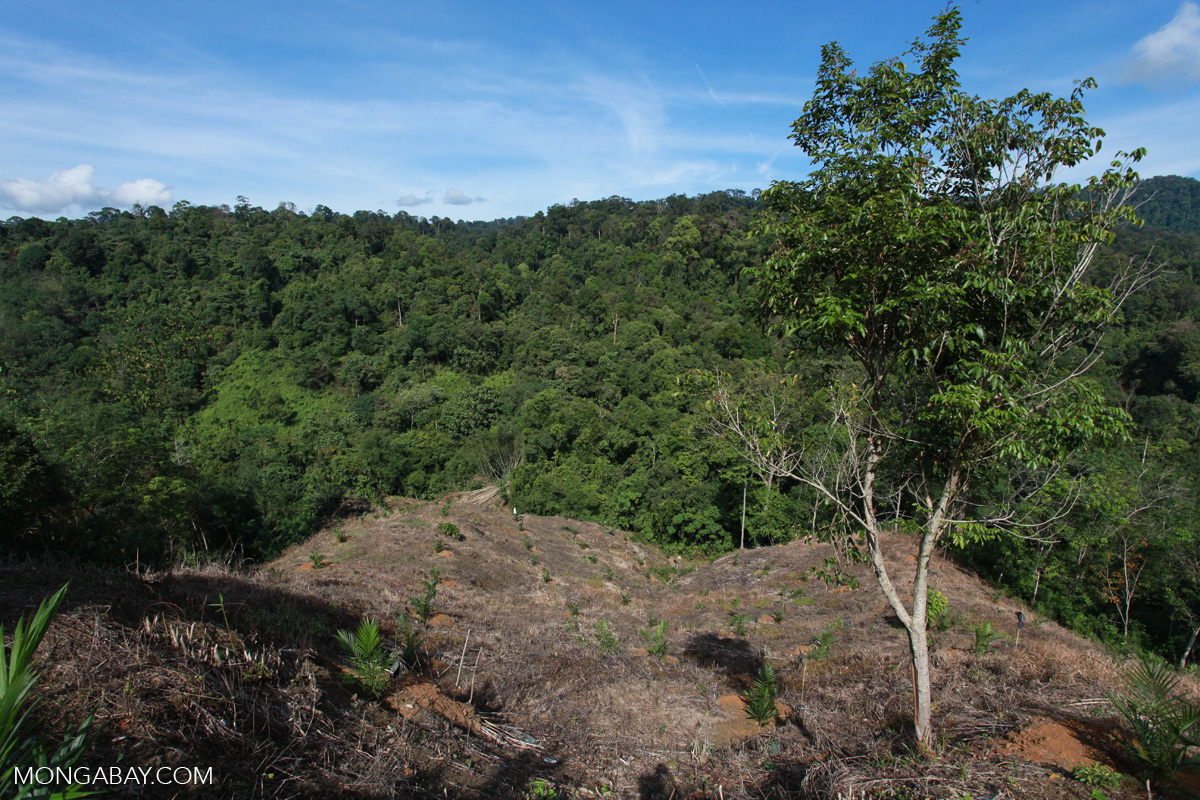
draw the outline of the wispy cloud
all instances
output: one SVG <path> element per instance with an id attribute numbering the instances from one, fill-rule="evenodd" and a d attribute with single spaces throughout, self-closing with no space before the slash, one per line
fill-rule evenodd
<path id="1" fill-rule="evenodd" d="M 1126 81 L 1161 85 L 1182 86 L 1200 82 L 1200 9 L 1195 2 L 1184 2 L 1179 7 L 1173 19 L 1158 30 L 1140 39 L 1133 47 L 1130 62 L 1123 77 Z"/>
<path id="2" fill-rule="evenodd" d="M 456 188 L 450 188 L 445 193 L 443 197 L 443 202 L 447 204 L 456 205 L 468 205 L 479 202 L 486 202 L 486 198 L 480 197 L 471 197 L 461 190 Z"/>
<path id="3" fill-rule="evenodd" d="M 413 194 L 406 195 L 396 200 L 396 204 L 402 208 L 419 206 L 433 202 L 433 192 L 428 190 L 425 194 L 420 196 Z"/>

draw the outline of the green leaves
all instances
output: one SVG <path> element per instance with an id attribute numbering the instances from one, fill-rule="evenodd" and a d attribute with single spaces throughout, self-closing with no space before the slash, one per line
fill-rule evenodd
<path id="1" fill-rule="evenodd" d="M 1146 777 L 1156 780 L 1168 779 L 1180 770 L 1193 771 L 1200 769 L 1200 754 L 1191 754 L 1190 747 L 1200 746 L 1200 707 L 1186 699 L 1182 694 L 1179 680 L 1166 663 L 1144 657 L 1123 673 L 1124 691 L 1107 696 L 1130 730 L 1131 737 L 1125 740 L 1127 753 L 1140 765 Z"/>

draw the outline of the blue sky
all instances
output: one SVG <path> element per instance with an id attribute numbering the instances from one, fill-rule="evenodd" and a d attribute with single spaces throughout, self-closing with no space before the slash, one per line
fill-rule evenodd
<path id="1" fill-rule="evenodd" d="M 578 3 L 368 0 L 197 2 L 10 0 L 0 15 L 0 216 L 76 217 L 103 206 L 235 203 L 239 194 L 268 209 L 287 201 L 306 211 L 320 203 L 347 214 L 361 208 L 467 220 L 529 215 L 556 203 L 618 195 L 640 200 L 730 188 L 749 190 L 804 175 L 808 163 L 785 137 L 811 90 L 822 44 L 837 39 L 860 66 L 901 54 L 945 3 L 886 0 L 807 2 Z M 1200 7 L 1180 0 L 967 0 L 963 6 L 965 46 L 958 68 L 965 90 L 993 98 L 1027 89 L 1068 94 L 1075 79 L 1094 76 L 1101 85 L 1084 99 L 1090 121 L 1108 130 L 1104 154 L 1140 146 L 1150 148 L 1141 173 L 1200 175 Z"/>

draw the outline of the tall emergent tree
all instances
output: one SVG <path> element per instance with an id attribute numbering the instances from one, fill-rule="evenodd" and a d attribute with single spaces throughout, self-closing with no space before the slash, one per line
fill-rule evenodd
<path id="1" fill-rule="evenodd" d="M 1124 415 L 1106 403 L 1098 386 L 1084 376 L 1099 357 L 1101 328 L 1116 317 L 1123 300 L 1150 277 L 1150 270 L 1136 263 L 1100 277 L 1092 259 L 1118 223 L 1136 220 L 1124 202 L 1137 175 L 1125 164 L 1139 161 L 1143 151 L 1123 154 L 1085 187 L 1054 182 L 1058 171 L 1080 164 L 1100 150 L 1103 131 L 1085 122 L 1081 97 L 1095 82 L 1081 81 L 1068 99 L 1023 91 L 1005 100 L 987 100 L 962 92 L 953 66 L 962 44 L 960 12 L 949 8 L 905 54 L 911 60 L 888 59 L 859 74 L 838 44 L 825 45 L 815 90 L 789 137 L 810 157 L 814 168 L 805 182 L 777 182 L 765 193 L 761 232 L 773 240 L 771 255 L 755 272 L 764 317 L 772 330 L 845 354 L 852 365 L 831 387 L 829 419 L 806 430 L 779 431 L 748 397 L 742 403 L 718 375 L 709 401 L 718 428 L 760 466 L 811 486 L 859 535 L 884 595 L 906 630 L 914 669 L 915 736 L 928 744 L 932 731 L 927 625 L 928 563 L 939 541 L 1017 532 L 1056 512 L 1037 502 L 1073 452 L 1095 440 L 1124 435 Z M 910 598 L 894 581 L 880 543 L 888 531 L 915 532 L 918 549 Z"/>

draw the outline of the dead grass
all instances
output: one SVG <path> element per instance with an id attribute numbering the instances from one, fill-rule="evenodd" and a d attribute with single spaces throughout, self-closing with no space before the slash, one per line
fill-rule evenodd
<path id="1" fill-rule="evenodd" d="M 215 766 L 221 784 L 202 796 L 527 797 L 535 780 L 582 799 L 609 789 L 622 798 L 725 798 L 907 796 L 1085 797 L 1059 766 L 1020 761 L 999 752 L 994 744 L 1053 711 L 1086 721 L 1106 715 L 1102 687 L 1113 685 L 1118 667 L 1108 655 L 1051 623 L 1031 619 L 1017 648 L 1010 637 L 982 656 L 972 653 L 973 626 L 984 621 L 1013 636 L 1017 606 L 950 562 L 935 563 L 935 584 L 955 610 L 954 625 L 934 633 L 934 689 L 940 744 L 933 754 L 914 754 L 909 744 L 911 678 L 901 632 L 896 630 L 865 566 L 848 567 L 862 588 L 849 590 L 811 577 L 834 550 L 827 545 L 800 542 L 693 563 L 670 557 L 605 526 L 556 518 L 522 517 L 457 495 L 449 505 L 403 501 L 350 518 L 259 570 L 245 572 L 215 565 L 142 577 L 30 564 L 2 568 L 0 620 L 7 623 L 70 578 L 70 605 L 47 640 L 45 719 L 71 720 L 96 709 L 100 729 L 91 764 Z M 424 690 L 445 698 L 416 709 L 359 700 L 342 680 L 333 632 L 374 616 L 392 641 L 422 581 L 435 566 L 443 576 L 433 605 L 437 615 L 421 640 Z M 791 716 L 782 728 L 752 728 L 728 739 L 731 711 L 719 699 L 742 692 L 763 660 L 776 668 Z M 646 656 L 639 634 L 653 618 L 668 620 L 668 658 Z M 622 644 L 622 653 L 602 653 L 594 629 L 602 620 Z M 432 547 L 439 522 L 456 523 L 464 538 Z M 885 545 L 903 574 L 905 542 L 896 536 Z M 329 566 L 313 570 L 309 553 L 322 552 Z M 735 614 L 745 614 L 745 635 L 730 629 Z M 508 734 L 489 738 L 481 723 Z"/>

